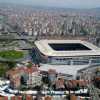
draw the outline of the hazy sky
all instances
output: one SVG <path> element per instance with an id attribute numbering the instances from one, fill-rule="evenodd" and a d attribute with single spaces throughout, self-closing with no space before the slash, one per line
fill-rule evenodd
<path id="1" fill-rule="evenodd" d="M 73 8 L 91 8 L 100 7 L 100 0 L 0 0 L 0 2 L 10 2 L 24 4 L 29 4 L 37 6 L 52 6 L 50 7 L 54 6 L 52 7 L 58 7 Z"/>

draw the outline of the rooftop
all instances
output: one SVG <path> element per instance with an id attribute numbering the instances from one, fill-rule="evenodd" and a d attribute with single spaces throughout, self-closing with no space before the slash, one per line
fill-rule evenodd
<path id="1" fill-rule="evenodd" d="M 100 55 L 100 49 L 94 45 L 88 42 L 80 40 L 39 40 L 41 41 L 36 41 L 35 44 L 36 46 L 42 54 L 49 56 L 61 56 L 59 57 L 66 56 L 66 57 L 73 56 L 94 56 L 98 55 L 96 56 Z"/>
<path id="2" fill-rule="evenodd" d="M 50 69 L 56 70 L 57 73 L 67 74 L 72 76 L 75 77 L 76 77 L 78 71 L 84 68 L 88 68 L 88 65 L 69 65 L 71 66 L 67 65 L 58 65 L 60 66 L 56 65 L 44 64 L 41 64 L 41 67 L 38 69 L 41 71 L 48 71 Z"/>

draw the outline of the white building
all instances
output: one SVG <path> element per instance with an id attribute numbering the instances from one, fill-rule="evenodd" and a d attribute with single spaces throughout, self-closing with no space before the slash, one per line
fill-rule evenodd
<path id="1" fill-rule="evenodd" d="M 42 84 L 42 80 L 41 82 L 42 78 L 41 74 L 40 76 L 38 72 L 34 72 L 34 73 L 29 74 L 29 80 L 27 82 L 28 86 L 33 86 L 31 87 L 39 86 Z"/>
<path id="2" fill-rule="evenodd" d="M 41 63 L 41 65 L 40 69 L 43 70 L 55 69 L 57 72 L 62 73 L 68 74 L 71 75 L 76 76 L 78 70 L 85 68 L 86 68 L 91 65 L 100 64 L 100 49 L 94 45 L 88 42 L 79 40 L 39 40 L 41 41 L 36 41 L 35 44 L 37 48 L 36 51 L 36 55 L 38 55 L 40 59 Z"/>

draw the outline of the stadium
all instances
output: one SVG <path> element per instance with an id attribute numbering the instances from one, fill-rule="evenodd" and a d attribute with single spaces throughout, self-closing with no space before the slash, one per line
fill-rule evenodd
<path id="1" fill-rule="evenodd" d="M 46 70 L 50 69 L 54 69 L 58 70 L 59 73 L 68 73 L 70 75 L 76 74 L 78 70 L 85 68 L 86 68 L 91 65 L 99 65 L 100 63 L 100 49 L 94 45 L 86 41 L 78 40 L 39 40 L 41 41 L 36 41 L 35 44 L 36 46 L 35 55 L 39 56 L 39 60 L 43 66 L 40 68 Z"/>

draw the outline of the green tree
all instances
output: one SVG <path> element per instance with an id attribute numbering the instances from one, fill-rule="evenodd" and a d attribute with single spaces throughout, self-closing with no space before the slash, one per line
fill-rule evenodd
<path id="1" fill-rule="evenodd" d="M 33 62 L 29 62 L 27 66 L 29 68 L 31 68 L 33 64 L 31 63 Z"/>
<path id="2" fill-rule="evenodd" d="M 5 66 L 2 64 L 0 64 L 0 77 L 6 76 L 5 75 L 5 74 L 7 70 L 7 66 Z"/>
<path id="3" fill-rule="evenodd" d="M 11 69 L 15 67 L 16 66 L 16 62 L 12 61 L 10 62 L 6 62 L 8 65 L 9 69 Z"/>

